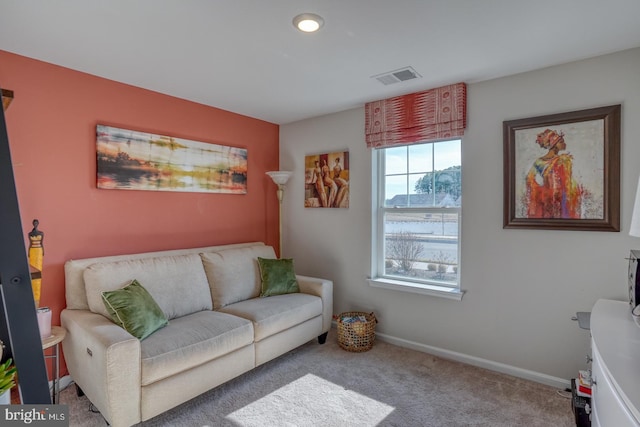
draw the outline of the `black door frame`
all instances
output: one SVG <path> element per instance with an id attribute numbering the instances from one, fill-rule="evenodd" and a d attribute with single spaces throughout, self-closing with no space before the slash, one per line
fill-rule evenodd
<path id="1" fill-rule="evenodd" d="M 21 404 L 51 404 L 46 366 L 37 320 L 36 309 L 31 283 L 31 278 L 22 227 L 11 159 L 8 135 L 5 120 L 4 111 L 0 111 L 0 264 L 0 338 L 4 344 L 3 358 L 12 357 L 17 368 L 21 400 Z"/>

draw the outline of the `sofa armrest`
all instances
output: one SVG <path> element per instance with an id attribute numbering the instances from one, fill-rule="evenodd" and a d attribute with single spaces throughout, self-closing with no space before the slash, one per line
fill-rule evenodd
<path id="1" fill-rule="evenodd" d="M 130 426 L 141 421 L 140 405 L 141 393 L 141 350 L 140 341 L 102 315 L 85 310 L 76 310 L 66 309 L 61 312 L 61 324 L 68 332 L 62 344 L 67 367 L 72 378 L 112 426 Z"/>
<path id="2" fill-rule="evenodd" d="M 299 275 L 296 275 L 300 290 L 303 293 L 314 295 L 319 297 L 322 299 L 323 309 L 323 333 L 330 331 L 333 312 L 333 282 L 330 280 Z"/>

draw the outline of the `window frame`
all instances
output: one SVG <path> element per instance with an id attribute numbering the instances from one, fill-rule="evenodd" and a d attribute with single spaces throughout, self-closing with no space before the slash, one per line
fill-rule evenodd
<path id="1" fill-rule="evenodd" d="M 385 149 L 390 148 L 396 148 L 400 146 L 378 148 L 371 150 L 372 172 L 372 225 L 371 260 L 371 274 L 368 280 L 370 286 L 374 287 L 428 295 L 457 300 L 461 300 L 464 294 L 461 285 L 462 279 L 461 274 L 462 220 L 462 206 L 446 208 L 440 207 L 388 207 L 384 206 L 385 196 L 385 173 L 386 169 L 385 158 Z M 456 285 L 435 280 L 415 280 L 398 276 L 385 275 L 385 249 L 384 220 L 386 212 L 441 213 L 456 213 L 458 220 L 458 235 L 457 252 L 458 262 L 457 281 Z M 462 145 L 461 138 L 457 137 L 451 139 L 439 141 L 427 141 L 414 144 L 435 144 L 448 141 L 459 140 Z M 408 169 L 406 174 L 412 174 Z M 405 148 L 409 145 L 401 145 Z"/>

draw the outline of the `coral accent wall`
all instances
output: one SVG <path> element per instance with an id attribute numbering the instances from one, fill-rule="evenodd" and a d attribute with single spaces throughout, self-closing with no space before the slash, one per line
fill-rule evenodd
<path id="1" fill-rule="evenodd" d="M 90 75 L 0 50 L 0 87 L 13 90 L 15 98 L 5 114 L 25 241 L 34 217 L 40 220 L 39 228 L 46 233 L 41 305 L 53 308 L 53 324 L 59 324 L 59 313 L 65 306 L 63 263 L 68 259 L 250 241 L 263 241 L 277 247 L 278 237 L 278 209 L 275 186 L 264 172 L 278 169 L 279 126 L 274 124 Z M 242 147 L 248 149 L 248 193 L 243 195 L 115 190 L 96 189 L 96 124 L 101 124 L 206 142 Z"/>

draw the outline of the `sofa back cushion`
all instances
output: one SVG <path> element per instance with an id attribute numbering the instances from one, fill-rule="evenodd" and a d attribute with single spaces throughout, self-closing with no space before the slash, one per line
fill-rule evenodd
<path id="1" fill-rule="evenodd" d="M 258 297 L 261 291 L 261 282 L 257 259 L 258 257 L 271 259 L 276 258 L 274 250 L 271 246 L 255 246 L 243 248 L 237 248 L 201 254 L 203 264 L 211 289 L 214 311 L 236 302 Z"/>
<path id="2" fill-rule="evenodd" d="M 259 246 L 264 246 L 264 242 L 248 242 L 246 243 L 240 243 L 193 248 L 167 250 L 132 254 L 126 254 L 80 259 L 73 259 L 66 261 L 64 266 L 65 274 L 65 284 L 66 306 L 69 309 L 78 309 L 89 310 L 84 280 L 84 270 L 95 263 L 102 262 L 110 262 L 125 261 L 137 259 L 194 254 L 199 254 L 205 252 L 213 252 L 233 248 Z"/>
<path id="3" fill-rule="evenodd" d="M 110 318 L 102 300 L 102 292 L 120 289 L 135 279 L 148 291 L 169 320 L 199 311 L 212 309 L 211 294 L 200 256 L 195 254 L 176 256 L 166 256 L 115 262 L 97 263 L 90 265 L 84 272 L 84 279 L 89 307 L 92 312 L 98 313 Z"/>

